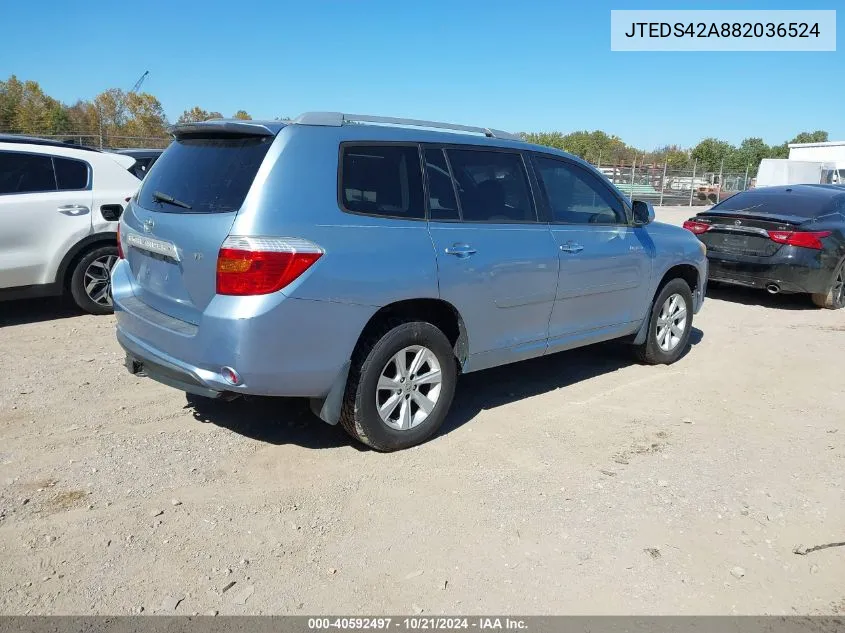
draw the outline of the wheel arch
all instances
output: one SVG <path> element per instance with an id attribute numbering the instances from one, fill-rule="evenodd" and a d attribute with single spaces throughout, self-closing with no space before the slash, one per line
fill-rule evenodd
<path id="1" fill-rule="evenodd" d="M 447 337 L 452 345 L 455 356 L 460 366 L 464 366 L 469 354 L 469 345 L 468 336 L 464 321 L 459 312 L 451 303 L 439 298 L 424 298 L 397 301 L 384 306 L 375 312 L 364 327 L 356 344 L 356 348 L 360 341 L 366 338 L 367 334 L 389 320 L 424 320 L 439 328 Z"/>
<path id="2" fill-rule="evenodd" d="M 701 282 L 699 271 L 697 267 L 690 263 L 680 263 L 672 266 L 663 274 L 652 295 L 652 298 L 647 307 L 647 312 L 640 327 L 632 343 L 638 345 L 643 343 L 646 339 L 650 323 L 651 316 L 655 300 L 666 284 L 670 281 L 678 278 L 682 279 L 688 284 L 694 296 Z"/>
<path id="3" fill-rule="evenodd" d="M 75 244 L 64 256 L 59 265 L 55 278 L 55 284 L 64 292 L 68 292 L 73 271 L 76 265 L 86 253 L 95 248 L 106 246 L 116 246 L 117 236 L 117 232 L 102 232 L 87 236 Z"/>
<path id="4" fill-rule="evenodd" d="M 353 349 L 353 356 L 359 345 L 372 332 L 391 320 L 424 320 L 439 328 L 444 333 L 451 343 L 459 369 L 464 366 L 469 355 L 469 345 L 468 336 L 464 321 L 459 312 L 452 304 L 441 299 L 429 298 L 421 298 L 396 301 L 379 308 L 370 318 L 364 326 Z M 338 373 L 327 396 L 323 399 L 311 399 L 310 404 L 312 412 L 324 421 L 333 425 L 337 424 L 340 418 L 343 398 L 351 365 L 351 359 L 346 361 Z"/>

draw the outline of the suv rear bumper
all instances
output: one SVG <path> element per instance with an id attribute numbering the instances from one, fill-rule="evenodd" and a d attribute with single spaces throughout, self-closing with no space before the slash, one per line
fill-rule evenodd
<path id="1" fill-rule="evenodd" d="M 223 398 L 236 395 L 217 388 L 217 381 L 222 381 L 222 377 L 218 376 L 216 381 L 209 383 L 201 377 L 198 368 L 194 368 L 173 359 L 167 358 L 118 330 L 117 339 L 126 352 L 125 366 L 130 373 L 134 375 L 148 377 L 158 382 L 189 393 L 211 398 Z"/>
<path id="2" fill-rule="evenodd" d="M 197 324 L 185 322 L 155 310 L 135 296 L 122 261 L 113 270 L 113 298 L 117 323 L 117 339 L 127 353 L 127 368 L 132 372 L 188 392 L 211 397 L 229 397 L 237 394 L 248 395 L 324 398 L 345 367 L 364 327 L 377 308 L 336 302 L 295 299 L 276 293 L 259 297 L 238 297 L 216 296 L 201 315 Z M 240 376 L 240 384 L 234 385 L 222 378 L 223 367 L 233 368 Z"/>

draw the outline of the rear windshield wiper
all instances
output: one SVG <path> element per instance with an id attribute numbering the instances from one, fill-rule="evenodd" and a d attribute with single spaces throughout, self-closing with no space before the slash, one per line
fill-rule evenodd
<path id="1" fill-rule="evenodd" d="M 169 195 L 158 191 L 153 191 L 152 197 L 155 201 L 160 202 L 167 203 L 179 207 L 187 209 L 192 209 L 192 206 Z"/>

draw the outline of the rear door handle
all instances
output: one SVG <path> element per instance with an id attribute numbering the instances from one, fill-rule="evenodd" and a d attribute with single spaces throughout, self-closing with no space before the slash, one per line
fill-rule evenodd
<path id="1" fill-rule="evenodd" d="M 445 253 L 451 255 L 458 256 L 456 257 L 463 258 L 468 257 L 478 252 L 467 244 L 456 243 L 449 247 L 445 248 Z"/>
<path id="2" fill-rule="evenodd" d="M 68 205 L 62 205 L 57 208 L 59 212 L 65 215 L 72 216 L 78 216 L 86 214 L 90 211 L 87 206 L 74 204 L 70 204 Z"/>
<path id="3" fill-rule="evenodd" d="M 579 244 L 570 241 L 564 244 L 560 245 L 560 250 L 564 252 L 573 253 L 578 253 L 583 250 L 583 246 Z"/>

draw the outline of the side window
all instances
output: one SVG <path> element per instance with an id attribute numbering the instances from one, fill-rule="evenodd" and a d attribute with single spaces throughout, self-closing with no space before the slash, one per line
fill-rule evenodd
<path id="1" fill-rule="evenodd" d="M 79 190 L 87 188 L 89 179 L 89 169 L 87 163 L 82 161 L 57 157 L 53 158 L 56 175 L 56 178 L 59 190 Z"/>
<path id="2" fill-rule="evenodd" d="M 418 150 L 417 146 L 386 145 L 382 146 L 366 145 L 344 145 L 342 150 L 341 181 L 341 196 L 342 206 L 349 211 L 371 215 L 420 219 L 424 218 L 422 179 Z"/>
<path id="3" fill-rule="evenodd" d="M 595 177 L 586 170 L 571 163 L 544 157 L 535 157 L 538 177 L 545 190 L 554 222 L 577 224 L 627 224 L 627 219 L 625 209 L 620 201 Z"/>
<path id="4" fill-rule="evenodd" d="M 427 149 L 425 152 L 426 170 L 428 181 L 430 220 L 459 220 L 459 213 L 453 183 L 443 150 L 439 149 Z"/>
<path id="5" fill-rule="evenodd" d="M 16 152 L 0 152 L 0 194 L 29 193 L 56 191 L 56 181 L 51 157 L 42 155 Z"/>
<path id="6" fill-rule="evenodd" d="M 457 185 L 462 218 L 465 222 L 537 222 L 536 214 L 533 206 L 527 177 L 521 155 L 517 153 L 450 149 L 447 152 L 455 181 Z"/>

